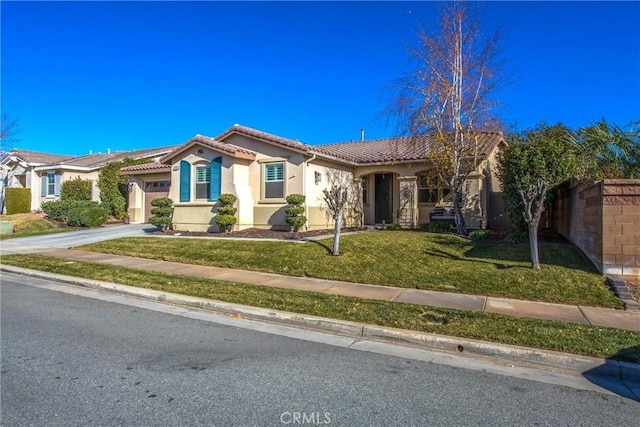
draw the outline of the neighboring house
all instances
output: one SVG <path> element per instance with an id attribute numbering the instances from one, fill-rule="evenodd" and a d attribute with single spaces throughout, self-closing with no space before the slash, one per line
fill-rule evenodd
<path id="1" fill-rule="evenodd" d="M 5 154 L 0 161 L 0 172 L 2 176 L 0 192 L 4 197 L 4 187 L 18 187 L 31 189 L 31 211 L 38 211 L 43 201 L 59 199 L 61 184 L 65 181 L 77 178 L 88 180 L 92 182 L 92 199 L 99 202 L 99 191 L 97 187 L 97 181 L 99 173 L 102 167 L 111 162 L 124 160 L 125 158 L 142 159 L 147 158 L 154 162 L 177 146 L 170 146 L 151 149 L 90 154 L 81 156 L 58 155 L 26 150 L 15 149 Z"/>
<path id="2" fill-rule="evenodd" d="M 428 177 L 429 160 L 425 155 L 431 142 L 427 137 L 411 142 L 406 138 L 393 138 L 312 146 L 243 126 L 235 125 L 214 138 L 197 135 L 154 163 L 123 168 L 122 172 L 130 176 L 129 214 L 133 222 L 146 222 L 151 215 L 151 200 L 161 197 L 170 197 L 174 202 L 173 225 L 179 231 L 218 231 L 215 222 L 217 199 L 222 192 L 237 195 L 237 229 L 255 228 L 288 229 L 285 219 L 286 195 L 301 194 L 306 196 L 307 229 L 323 229 L 332 227 L 332 217 L 323 200 L 323 191 L 338 182 L 351 187 L 354 199 L 345 225 L 360 225 L 397 223 L 404 227 L 411 228 L 430 221 L 436 208 L 452 206 L 445 190 L 430 183 Z M 507 144 L 501 133 L 477 133 L 476 141 L 478 149 L 473 172 L 465 177 L 463 188 L 465 199 L 463 211 L 468 228 L 504 227 L 509 225 L 503 206 L 500 185 L 496 175 L 497 154 Z"/>

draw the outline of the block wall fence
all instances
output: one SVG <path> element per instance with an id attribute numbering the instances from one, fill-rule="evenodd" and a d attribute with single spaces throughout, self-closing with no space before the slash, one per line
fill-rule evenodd
<path id="1" fill-rule="evenodd" d="M 593 182 L 576 182 L 565 184 L 560 188 L 559 195 L 554 201 L 552 214 L 554 227 L 557 231 L 581 249 L 603 275 L 621 278 L 632 284 L 640 285 L 640 180 L 608 180 Z"/>

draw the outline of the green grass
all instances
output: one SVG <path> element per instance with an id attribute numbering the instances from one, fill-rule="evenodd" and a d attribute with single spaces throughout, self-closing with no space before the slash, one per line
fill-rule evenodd
<path id="1" fill-rule="evenodd" d="M 541 245 L 542 270 L 536 272 L 530 268 L 528 244 L 475 243 L 452 235 L 401 231 L 385 231 L 346 235 L 341 238 L 341 256 L 334 257 L 327 255 L 333 239 L 301 244 L 283 242 L 206 239 L 130 238 L 109 241 L 78 247 L 83 250 L 203 265 L 207 265 L 372 284 L 435 290 L 540 301 L 622 308 L 622 302 L 612 294 L 602 278 L 574 245 L 551 243 Z"/>
<path id="2" fill-rule="evenodd" d="M 15 238 L 32 236 L 64 232 L 73 230 L 73 228 L 60 228 L 54 223 L 44 218 L 44 214 L 16 214 L 12 215 L 4 215 L 0 216 L 0 220 L 5 221 L 11 221 L 14 226 L 14 233 L 10 234 L 0 234 L 0 240 Z"/>
<path id="3" fill-rule="evenodd" d="M 383 301 L 369 300 L 317 293 L 251 285 L 127 268 L 39 255 L 9 255 L 2 257 L 2 263 L 56 273 L 118 283 L 128 285 L 260 307 L 283 310 L 305 314 L 425 332 L 552 350 L 595 357 L 612 358 L 640 363 L 640 333 L 617 329 L 567 323 L 563 322 L 511 317 L 492 313 L 465 311 Z"/>

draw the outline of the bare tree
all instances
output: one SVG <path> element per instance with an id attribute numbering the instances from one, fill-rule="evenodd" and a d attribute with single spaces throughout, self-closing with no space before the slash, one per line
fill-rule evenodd
<path id="1" fill-rule="evenodd" d="M 499 65 L 497 58 L 498 32 L 485 39 L 480 30 L 480 15 L 476 4 L 458 1 L 441 5 L 438 32 L 430 33 L 423 29 L 419 35 L 419 45 L 410 51 L 411 59 L 417 63 L 413 72 L 398 81 L 400 93 L 387 111 L 391 116 L 399 118 L 401 132 L 413 136 L 409 140 L 423 148 L 431 160 L 432 171 L 452 193 L 456 225 L 459 233 L 467 234 L 461 207 L 461 189 L 464 175 L 471 171 L 477 152 L 477 144 L 474 132 L 485 129 L 494 123 L 489 114 L 495 104 L 490 96 L 497 86 Z M 429 135 L 430 142 L 422 143 L 425 135 Z"/>
<path id="2" fill-rule="evenodd" d="M 339 255 L 339 249 L 340 235 L 346 214 L 349 221 L 360 225 L 362 220 L 362 200 L 360 196 L 359 186 L 354 183 L 352 173 L 344 171 L 335 170 L 327 173 L 327 180 L 330 187 L 322 191 L 324 195 L 323 200 L 332 215 L 334 222 L 334 239 L 332 255 L 336 256 Z"/>
<path id="3" fill-rule="evenodd" d="M 324 198 L 323 198 L 329 209 L 333 213 L 334 225 L 334 240 L 333 244 L 332 255 L 337 256 L 339 255 L 339 243 L 344 211 L 347 205 L 348 195 L 348 189 L 346 188 L 333 185 L 330 190 L 323 190 Z"/>
<path id="4" fill-rule="evenodd" d="M 19 128 L 17 120 L 6 113 L 2 113 L 0 117 L 0 153 L 8 149 L 7 144 L 17 141 L 16 135 L 19 131 Z"/>

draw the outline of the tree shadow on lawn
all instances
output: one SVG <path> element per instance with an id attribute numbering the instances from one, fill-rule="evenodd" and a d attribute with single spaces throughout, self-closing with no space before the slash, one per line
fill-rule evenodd
<path id="1" fill-rule="evenodd" d="M 452 241 L 450 238 L 434 236 L 432 242 L 443 247 L 451 248 L 451 252 L 440 248 L 426 250 L 425 254 L 461 261 L 480 262 L 494 265 L 496 269 L 524 268 L 529 269 L 531 264 L 529 243 L 515 244 L 508 243 L 474 242 L 467 240 Z M 552 265 L 586 272 L 595 274 L 599 274 L 595 267 L 582 251 L 570 243 L 549 243 L 541 242 L 539 250 L 541 264 Z M 511 263 L 525 264 L 523 265 L 515 265 Z"/>

